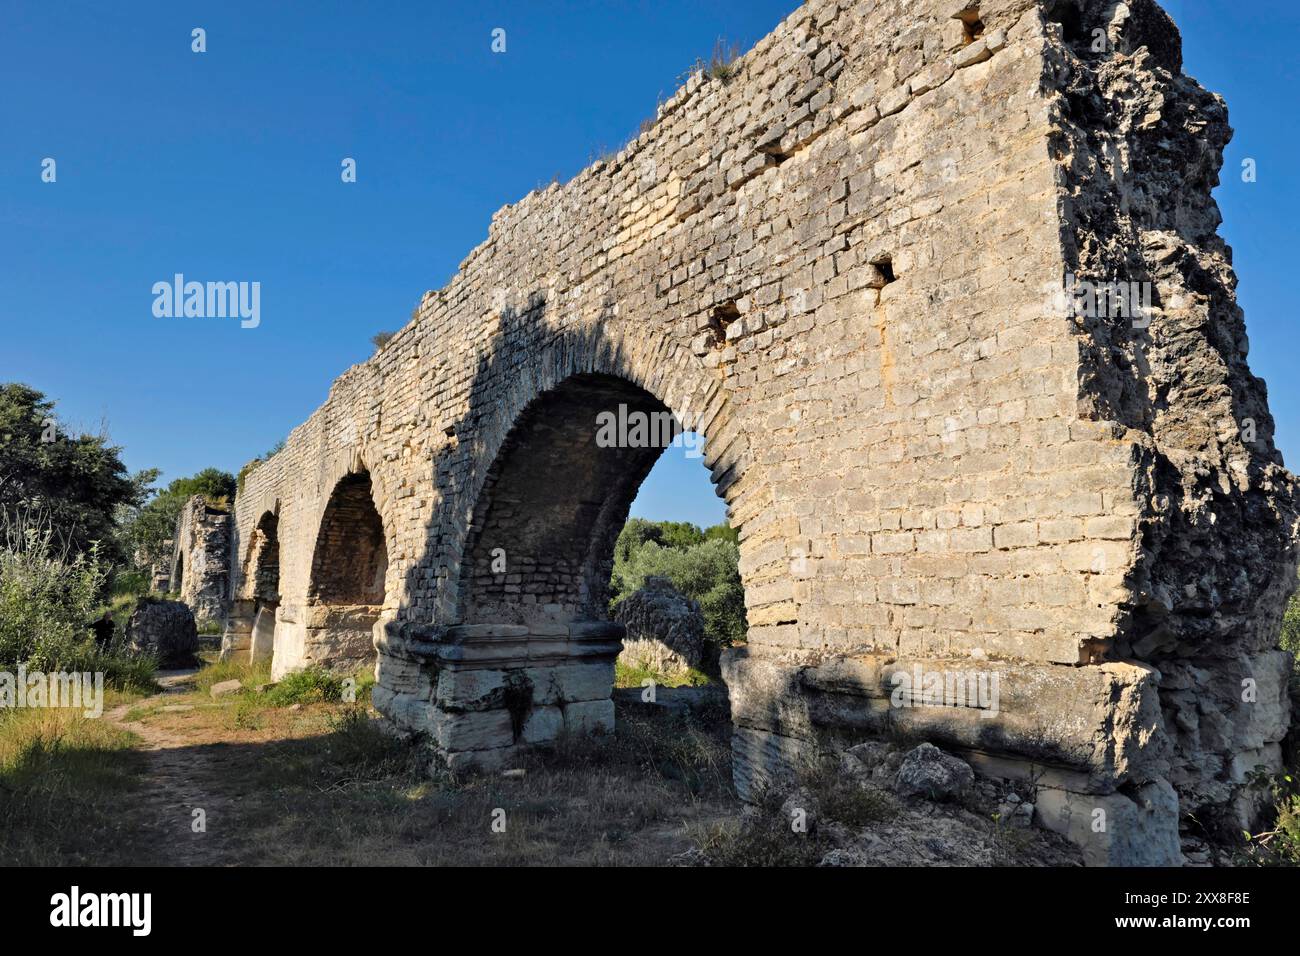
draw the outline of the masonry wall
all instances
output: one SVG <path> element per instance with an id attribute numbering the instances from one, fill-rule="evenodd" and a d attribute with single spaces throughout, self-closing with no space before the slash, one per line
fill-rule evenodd
<path id="1" fill-rule="evenodd" d="M 1222 217 L 1212 197 L 1231 132 L 1225 102 L 1183 74 L 1179 32 L 1162 9 L 1147 1 L 1070 6 L 1050 32 L 1046 65 L 1055 87 L 1052 155 L 1059 158 L 1062 206 L 1062 246 L 1070 274 L 1096 281 L 1120 278 L 1151 288 L 1154 307 L 1144 322 L 1080 316 L 1080 414 L 1106 422 L 1134 450 L 1139 552 L 1127 584 L 1112 655 L 1147 661 L 1161 673 L 1160 698 L 1171 746 L 1167 776 L 1181 792 L 1194 798 L 1201 827 L 1217 823 L 1234 834 L 1250 822 L 1250 795 L 1232 795 L 1257 767 L 1277 771 L 1290 714 L 1286 689 L 1292 661 L 1277 647 L 1280 619 L 1295 581 L 1296 486 L 1275 446 L 1265 387 L 1247 368 L 1248 341 L 1241 309 L 1236 305 L 1230 250 L 1216 232 Z"/>
<path id="2" fill-rule="evenodd" d="M 230 588 L 230 552 L 232 529 L 232 517 L 228 510 L 210 507 L 204 497 L 196 495 L 187 501 L 178 518 L 171 562 L 170 586 L 179 592 L 180 600 L 190 606 L 197 622 L 224 621 L 229 610 Z"/>
<path id="3" fill-rule="evenodd" d="M 1008 1 L 806 2 L 744 57 L 730 83 L 697 76 L 660 108 L 656 124 L 613 158 L 502 210 L 446 288 L 425 294 L 411 321 L 376 357 L 339 377 L 323 407 L 290 435 L 284 449 L 250 473 L 236 506 L 238 564 L 261 515 L 278 512 L 281 550 L 277 669 L 303 664 L 298 634 L 312 614 L 312 559 L 329 495 L 348 474 L 368 472 L 388 554 L 382 611 L 374 630 L 379 680 L 375 703 L 403 727 L 435 726 L 439 651 L 479 598 L 470 550 L 485 545 L 474 518 L 508 435 L 535 401 L 578 375 L 612 375 L 638 386 L 709 437 L 705 462 L 739 532 L 750 641 L 726 663 L 733 698 L 738 786 L 746 793 L 822 750 L 884 731 L 897 718 L 1012 775 L 1052 767 L 1052 824 L 1075 835 L 1088 801 L 1105 800 L 1130 823 L 1128 844 L 1106 842 L 1095 858 L 1170 862 L 1177 853 L 1177 812 L 1160 670 L 1134 630 L 1137 595 L 1190 529 L 1174 525 L 1152 549 L 1153 450 L 1179 429 L 1092 399 L 1106 391 L 1099 326 L 1084 328 L 1056 304 L 1096 225 L 1071 209 L 1088 169 L 1070 167 L 1071 93 L 1056 70 L 1084 13 L 1107 5 Z M 1018 707 L 995 724 L 958 713 L 890 713 L 888 664 L 1002 666 Z M 1242 527 L 1262 542 L 1257 589 L 1282 596 L 1295 513 L 1279 504 L 1274 520 Z M 1268 446 L 1239 458 L 1255 477 L 1221 492 L 1232 503 L 1252 489 L 1267 507 L 1292 493 Z M 1222 387 L 1264 407 L 1241 358 L 1218 365 Z M 1245 644 L 1266 654 L 1272 602 Z M 1202 427 L 1218 413 L 1197 402 L 1172 403 Z M 1224 766 L 1186 775 L 1185 797 Z M 504 519 L 488 537 L 527 543 Z M 1269 685 L 1270 707 L 1283 711 L 1285 689 Z M 1217 634 L 1250 616 L 1242 603 Z M 1196 744 L 1179 743 L 1188 766 Z"/>

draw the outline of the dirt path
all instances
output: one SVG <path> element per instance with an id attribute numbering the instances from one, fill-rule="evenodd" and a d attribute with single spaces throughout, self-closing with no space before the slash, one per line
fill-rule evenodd
<path id="1" fill-rule="evenodd" d="M 222 821 L 232 818 L 233 801 L 222 785 L 224 761 L 216 748 L 143 722 L 126 720 L 128 713 L 135 709 L 169 705 L 164 702 L 191 689 L 187 686 L 195 670 L 159 673 L 158 680 L 164 691 L 152 697 L 120 706 L 104 714 L 108 721 L 137 735 L 144 743 L 139 747 L 148 760 L 139 791 L 132 796 L 132 807 L 145 831 L 156 837 L 155 845 L 164 865 L 221 865 L 223 861 Z"/>
<path id="2" fill-rule="evenodd" d="M 135 734 L 137 786 L 112 798 L 109 857 L 131 865 L 229 866 L 238 865 L 444 865 L 661 864 L 692 846 L 694 832 L 725 823 L 735 814 L 725 736 L 712 726 L 683 726 L 680 714 L 625 714 L 620 735 L 555 755 L 530 757 L 522 777 L 475 776 L 456 781 L 423 765 L 426 758 L 364 720 L 342 719 L 357 714 L 349 704 L 314 700 L 277 704 L 256 693 L 213 697 L 195 688 L 194 671 L 159 673 L 162 692 L 106 711 L 107 723 Z M 500 840 L 485 837 L 499 808 L 505 808 L 511 829 Z"/>

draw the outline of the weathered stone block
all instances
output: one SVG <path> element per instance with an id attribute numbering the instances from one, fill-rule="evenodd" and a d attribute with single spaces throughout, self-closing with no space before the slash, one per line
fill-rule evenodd
<path id="1" fill-rule="evenodd" d="M 497 709 L 502 707 L 507 683 L 507 671 L 488 669 L 456 669 L 448 668 L 439 672 L 435 694 L 436 704 L 442 709 L 454 711 Z"/>
<path id="2" fill-rule="evenodd" d="M 1036 801 L 1036 822 L 1066 836 L 1081 847 L 1087 865 L 1126 866 L 1179 866 L 1183 863 L 1178 827 L 1178 797 L 1167 781 L 1160 779 L 1144 785 L 1131 793 L 1087 794 L 1049 788 L 1040 788 Z"/>
<path id="3" fill-rule="evenodd" d="M 454 713 L 435 711 L 433 723 L 435 741 L 440 750 L 447 752 L 482 750 L 511 746 L 516 742 L 510 713 L 504 710 Z"/>
<path id="4" fill-rule="evenodd" d="M 563 710 L 558 706 L 539 706 L 531 709 L 524 722 L 519 742 L 526 744 L 541 744 L 554 742 L 565 728 L 565 718 Z"/>
<path id="5" fill-rule="evenodd" d="M 607 699 L 572 702 L 564 705 L 563 710 L 564 729 L 566 733 L 583 735 L 604 733 L 611 734 L 615 732 L 615 717 L 613 701 Z"/>

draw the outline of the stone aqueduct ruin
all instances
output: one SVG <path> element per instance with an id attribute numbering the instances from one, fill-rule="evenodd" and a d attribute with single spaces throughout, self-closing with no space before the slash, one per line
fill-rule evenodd
<path id="1" fill-rule="evenodd" d="M 272 657 L 277 676 L 313 662 L 345 668 L 376 662 L 375 706 L 401 729 L 426 733 L 451 766 L 491 768 L 566 731 L 612 730 L 611 678 L 620 632 L 607 618 L 612 543 L 659 449 L 597 447 L 596 414 L 609 410 L 669 411 L 708 437 L 705 463 L 739 533 L 749 641 L 723 660 L 734 720 L 734 777 L 742 796 L 787 778 L 815 756 L 885 733 L 927 737 L 988 773 L 1037 783 L 1039 820 L 1079 842 L 1090 862 L 1177 862 L 1179 811 L 1231 827 L 1251 815 L 1247 773 L 1278 766 L 1290 716 L 1287 655 L 1275 643 L 1295 564 L 1296 486 L 1274 447 L 1264 385 L 1247 369 L 1245 328 L 1212 194 L 1230 131 L 1223 102 L 1182 73 L 1178 30 L 1151 1 L 811 0 L 744 56 L 729 83 L 696 74 L 623 152 L 494 215 L 488 238 L 380 353 L 337 379 L 325 404 L 250 474 L 236 501 L 227 652 Z M 955 706 L 893 706 L 898 681 L 918 675 L 996 675 L 999 696 Z M 1144 311 L 1112 293 L 1080 309 L 1087 282 L 1142 291 Z"/>

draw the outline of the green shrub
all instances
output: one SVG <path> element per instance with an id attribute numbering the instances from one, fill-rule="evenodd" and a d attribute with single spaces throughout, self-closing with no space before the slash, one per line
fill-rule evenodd
<path id="1" fill-rule="evenodd" d="M 1275 775 L 1256 773 L 1250 785 L 1268 790 L 1272 803 L 1272 826 L 1264 832 L 1254 834 L 1244 833 L 1247 842 L 1244 853 L 1244 861 L 1256 865 L 1300 866 L 1300 781 L 1292 773 L 1285 772 Z"/>
<path id="2" fill-rule="evenodd" d="M 706 638 L 716 649 L 745 641 L 746 626 L 744 593 L 738 569 L 739 552 L 734 533 L 725 523 L 703 531 L 693 524 L 673 522 L 650 522 L 643 519 L 630 519 L 615 544 L 615 559 L 611 578 L 612 606 L 640 588 L 649 575 L 666 577 L 678 591 L 699 602 L 704 617 Z"/>
<path id="3" fill-rule="evenodd" d="M 146 691 L 154 688 L 152 676 L 156 663 L 152 658 L 132 656 L 123 648 L 124 632 L 119 628 L 112 646 L 106 650 L 97 648 L 87 626 L 103 613 L 99 601 L 107 578 L 96 548 L 73 557 L 56 543 L 52 524 L 41 513 L 28 510 L 2 517 L 0 539 L 0 666 L 15 667 L 21 663 L 34 670 L 103 672 L 109 686 Z M 134 598 L 128 596 L 118 600 L 134 604 Z"/>
<path id="4" fill-rule="evenodd" d="M 698 687 L 712 683 L 712 679 L 702 671 L 691 668 L 681 674 L 673 675 L 665 675 L 647 667 L 631 666 L 616 660 L 615 669 L 615 686 L 619 688 L 639 688 L 645 686 L 644 682 L 649 680 L 660 686 L 673 688 L 684 686 Z"/>
<path id="5" fill-rule="evenodd" d="M 149 574 L 142 570 L 126 569 L 117 571 L 112 577 L 111 594 L 114 598 L 123 597 L 133 597 L 149 593 L 150 588 Z"/>
<path id="6" fill-rule="evenodd" d="M 121 650 L 102 652 L 94 648 L 67 669 L 76 671 L 103 672 L 106 686 L 141 693 L 153 693 L 159 689 L 154 677 L 159 662 L 152 655 L 137 655 Z"/>
<path id="7" fill-rule="evenodd" d="M 272 706 L 283 707 L 298 704 L 341 701 L 343 694 L 343 679 L 318 666 L 313 666 L 303 670 L 291 673 L 282 679 L 266 692 L 266 699 Z"/>
<path id="8" fill-rule="evenodd" d="M 1295 672 L 1300 676 L 1300 589 L 1291 596 L 1283 618 L 1280 639 L 1280 646 L 1295 656 Z"/>
<path id="9" fill-rule="evenodd" d="M 3 548 L 0 552 L 0 664 L 13 665 L 24 663 L 47 670 L 57 670 L 84 654 L 90 637 L 88 629 L 107 579 L 96 548 L 74 556 L 57 544 L 52 526 L 44 516 L 31 510 L 4 516 Z"/>

